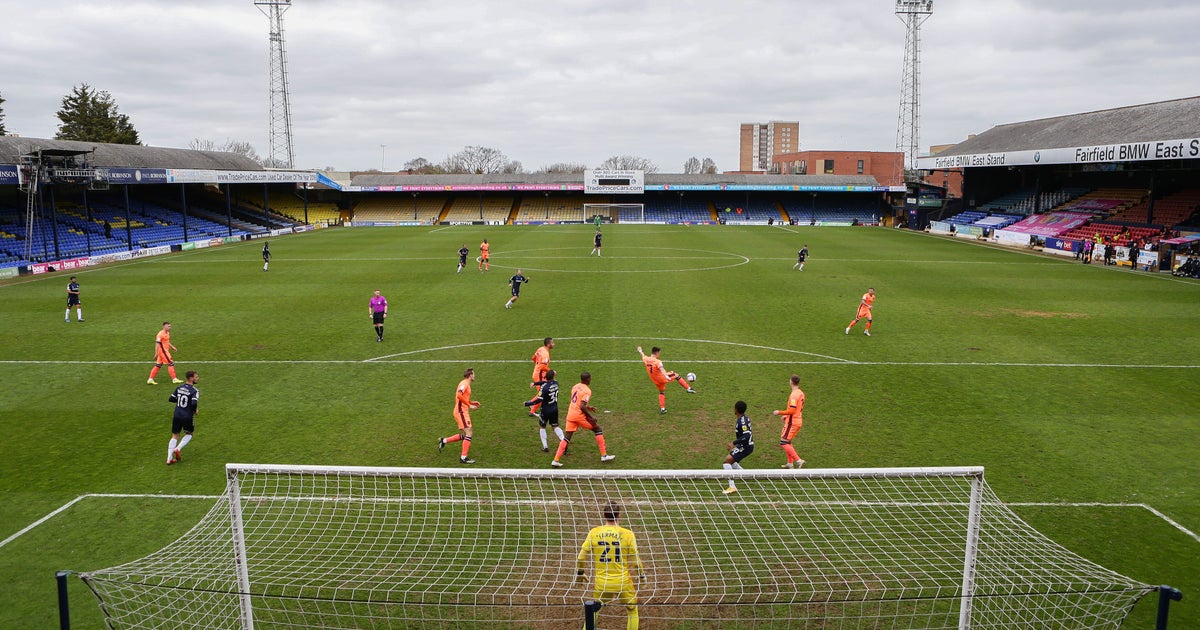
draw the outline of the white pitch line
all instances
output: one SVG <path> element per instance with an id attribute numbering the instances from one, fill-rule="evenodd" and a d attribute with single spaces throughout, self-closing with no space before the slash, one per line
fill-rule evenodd
<path id="1" fill-rule="evenodd" d="M 220 500 L 226 495 L 180 495 L 146 494 L 89 493 L 80 495 L 34 522 L 0 542 L 0 549 L 84 499 L 91 498 L 142 498 L 188 500 Z M 1174 528 L 1200 543 L 1200 536 L 1158 510 L 1144 503 L 1069 502 L 1064 503 L 1042 502 L 1013 502 L 1002 504 L 1008 507 L 1049 507 L 1060 508 L 1099 507 L 1140 508 L 1148 511 Z M 519 503 L 532 504 L 544 504 L 543 500 L 526 500 Z M 423 500 L 417 502 L 431 502 L 462 501 L 460 498 L 449 500 Z M 939 503 L 921 504 L 905 504 L 900 505 L 943 505 Z M 333 500 L 315 497 L 311 500 Z M 336 501 L 347 501 L 344 497 Z M 857 503 L 872 503 L 870 502 L 853 502 Z M 413 499 L 401 499 L 408 501 Z"/>
<path id="2" fill-rule="evenodd" d="M 1143 369 L 1183 370 L 1200 369 L 1200 365 L 1174 365 L 1170 364 L 1154 365 L 1003 362 L 900 362 L 858 361 L 836 358 L 825 360 L 697 360 L 673 358 L 671 363 L 686 364 L 732 365 L 847 365 L 867 367 L 876 366 L 939 367 L 1017 367 L 1042 368 Z M 366 359 L 320 360 L 189 360 L 188 365 L 255 365 L 352 364 L 372 363 L 391 364 L 448 363 L 460 364 L 466 361 L 483 364 L 529 364 L 528 359 L 450 359 L 446 360 L 430 359 L 393 359 L 389 357 L 426 351 L 422 350 Z M 147 361 L 28 360 L 0 360 L 0 365 L 144 365 Z M 572 359 L 555 357 L 554 362 L 559 363 L 586 364 L 593 363 L 604 364 L 637 363 L 634 359 Z"/>

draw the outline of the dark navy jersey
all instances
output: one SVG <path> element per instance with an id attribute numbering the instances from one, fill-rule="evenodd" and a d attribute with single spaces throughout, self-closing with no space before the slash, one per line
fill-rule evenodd
<path id="1" fill-rule="evenodd" d="M 80 290 L 80 285 L 76 282 L 73 281 L 68 284 L 68 298 L 73 296 L 77 297 Z"/>
<path id="2" fill-rule="evenodd" d="M 739 446 L 744 447 L 752 447 L 753 443 L 751 426 L 751 422 L 747 415 L 742 415 L 737 420 L 735 428 L 735 436 L 734 443 L 735 447 Z"/>
<path id="3" fill-rule="evenodd" d="M 459 258 L 460 256 L 460 261 L 464 261 L 469 254 L 469 249 L 465 247 L 458 249 Z"/>
<path id="4" fill-rule="evenodd" d="M 262 252 L 262 254 L 264 261 L 269 261 L 271 254 L 269 250 L 269 246 L 265 243 Z"/>
<path id="5" fill-rule="evenodd" d="M 543 413 L 550 414 L 558 414 L 558 396 L 559 386 L 558 382 L 554 380 L 541 382 L 538 397 L 532 403 L 540 402 L 542 405 L 541 409 Z"/>
<path id="6" fill-rule="evenodd" d="M 178 386 L 169 398 L 169 402 L 175 403 L 174 418 L 177 420 L 183 420 L 188 421 L 192 420 L 197 410 L 199 392 L 193 385 L 185 383 Z"/>
<path id="7" fill-rule="evenodd" d="M 520 288 L 520 284 L 528 282 L 527 278 L 521 274 L 518 274 L 511 277 L 509 282 L 511 286 L 514 295 L 519 293 Z"/>
<path id="8" fill-rule="evenodd" d="M 801 262 L 805 261 L 808 255 L 808 250 L 806 247 L 799 250 L 798 254 L 798 258 Z"/>
<path id="9" fill-rule="evenodd" d="M 597 232 L 594 237 L 594 241 L 595 247 L 600 247 L 601 245 L 602 237 L 601 233 Z"/>

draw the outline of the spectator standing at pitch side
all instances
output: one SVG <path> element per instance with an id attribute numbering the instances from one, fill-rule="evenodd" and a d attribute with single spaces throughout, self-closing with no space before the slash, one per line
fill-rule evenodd
<path id="1" fill-rule="evenodd" d="M 69 323 L 69 319 L 70 311 L 72 306 L 76 307 L 78 321 L 83 322 L 80 297 L 80 287 L 75 276 L 70 277 L 67 289 L 67 304 L 64 321 Z"/>
<path id="2" fill-rule="evenodd" d="M 388 304 L 386 298 L 382 296 L 381 291 L 376 290 L 369 302 L 369 311 L 377 336 L 377 342 L 382 342 L 384 333 L 384 322 L 387 316 Z"/>

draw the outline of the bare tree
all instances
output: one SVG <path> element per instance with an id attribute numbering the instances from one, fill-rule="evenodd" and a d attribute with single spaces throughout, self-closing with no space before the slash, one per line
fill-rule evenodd
<path id="1" fill-rule="evenodd" d="M 246 157 L 260 164 L 264 164 L 264 161 L 251 144 L 245 141 L 235 141 L 227 139 L 225 143 L 218 145 L 214 140 L 195 138 L 189 142 L 189 149 L 201 151 L 213 151 L 233 153 Z"/>
<path id="2" fill-rule="evenodd" d="M 587 166 L 581 163 L 559 162 L 544 166 L 535 171 L 538 173 L 582 173 L 587 170 Z"/>
<path id="3" fill-rule="evenodd" d="M 719 171 L 713 159 L 707 156 L 702 162 L 699 172 L 703 174 L 717 174 Z"/>
<path id="4" fill-rule="evenodd" d="M 421 157 L 417 157 L 407 161 L 403 164 L 403 169 L 411 173 L 418 174 L 442 174 L 446 172 L 441 166 L 434 164 L 425 158 Z"/>
<path id="5" fill-rule="evenodd" d="M 628 155 L 611 156 L 600 164 L 599 168 L 604 169 L 627 170 L 640 170 L 646 173 L 654 173 L 658 172 L 658 167 L 651 161 L 647 159 Z"/>
<path id="6" fill-rule="evenodd" d="M 701 167 L 701 163 L 699 159 L 693 156 L 686 161 L 683 167 L 683 174 L 699 174 Z"/>
<path id="7" fill-rule="evenodd" d="M 447 157 L 440 166 L 448 173 L 470 173 L 474 174 L 497 173 L 521 173 L 522 165 L 518 162 L 512 161 L 500 151 L 494 148 L 478 146 L 467 146 L 462 151 Z"/>

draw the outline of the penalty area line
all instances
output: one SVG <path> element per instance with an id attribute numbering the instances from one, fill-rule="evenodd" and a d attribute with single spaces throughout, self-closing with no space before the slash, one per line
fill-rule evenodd
<path id="1" fill-rule="evenodd" d="M 1 548 L 71 507 L 84 499 L 93 497 L 110 498 L 154 498 L 177 499 L 219 499 L 222 495 L 174 495 L 152 494 L 121 494 L 89 493 L 80 495 L 22 529 L 0 542 Z"/>

